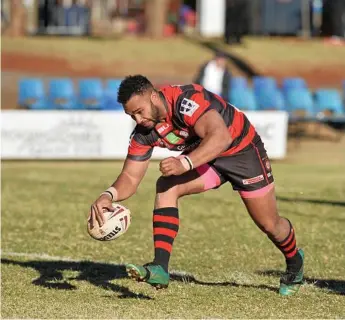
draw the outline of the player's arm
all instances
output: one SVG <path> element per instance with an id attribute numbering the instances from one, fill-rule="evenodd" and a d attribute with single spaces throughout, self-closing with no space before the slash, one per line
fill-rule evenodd
<path id="1" fill-rule="evenodd" d="M 196 134 L 202 138 L 202 141 L 196 149 L 186 156 L 182 158 L 169 157 L 161 161 L 160 166 L 160 170 L 164 176 L 179 175 L 208 162 L 218 157 L 222 152 L 228 148 L 232 141 L 230 134 L 223 120 L 216 110 L 209 110 L 201 116 L 195 123 L 194 128 Z"/>
<path id="2" fill-rule="evenodd" d="M 198 147 L 188 155 L 192 163 L 194 168 L 206 163 L 218 157 L 223 151 L 227 149 L 232 142 L 232 139 L 228 129 L 225 124 L 222 118 L 216 110 L 209 110 L 200 117 L 196 122 L 194 126 L 194 130 L 197 135 L 203 140 Z"/>
<path id="3" fill-rule="evenodd" d="M 116 190 L 112 192 L 113 201 L 121 201 L 126 199 L 130 197 L 136 193 L 137 189 L 145 174 L 147 170 L 149 164 L 149 160 L 139 161 L 131 160 L 128 156 L 124 163 L 123 169 L 120 174 L 112 185 L 110 189 Z"/>
<path id="4" fill-rule="evenodd" d="M 100 226 L 105 222 L 103 212 L 103 210 L 109 211 L 113 211 L 112 202 L 120 201 L 128 198 L 133 195 L 136 191 L 147 170 L 149 162 L 149 159 L 142 161 L 138 161 L 132 160 L 127 157 L 124 163 L 123 169 L 118 177 L 112 185 L 112 186 L 102 193 L 96 201 L 92 204 L 89 217 L 91 228 L 93 227 L 96 220 Z"/>
<path id="5" fill-rule="evenodd" d="M 112 202 L 120 201 L 128 198 L 133 195 L 136 191 L 147 170 L 149 162 L 153 149 L 140 134 L 134 134 L 131 139 L 126 160 L 125 160 L 123 168 L 120 174 L 113 184 L 99 196 L 99 198 L 92 204 L 90 212 L 90 223 L 92 227 L 96 220 L 102 226 L 104 222 L 103 210 L 112 211 L 114 210 Z"/>

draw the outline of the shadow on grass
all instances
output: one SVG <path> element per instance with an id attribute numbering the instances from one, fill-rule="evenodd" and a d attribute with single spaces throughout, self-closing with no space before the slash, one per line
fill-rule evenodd
<path id="1" fill-rule="evenodd" d="M 43 260 L 31 261 L 18 261 L 2 258 L 1 264 L 20 266 L 24 268 L 32 268 L 40 273 L 39 277 L 33 280 L 31 284 L 57 290 L 77 290 L 76 286 L 68 282 L 72 280 L 82 281 L 86 281 L 93 285 L 119 294 L 116 298 L 125 299 L 132 298 L 136 299 L 153 300 L 153 298 L 147 295 L 132 292 L 126 287 L 112 283 L 112 280 L 128 278 L 124 265 L 112 264 L 84 261 L 79 262 L 69 261 L 47 261 Z M 170 280 L 181 282 L 187 284 L 191 283 L 204 286 L 235 287 L 253 288 L 278 292 L 278 287 L 264 285 L 246 284 L 240 284 L 232 281 L 220 282 L 211 282 L 198 280 L 191 274 L 174 272 L 170 273 Z M 313 285 L 319 288 L 326 289 L 335 294 L 345 295 L 345 280 L 337 280 L 310 278 L 305 278 L 305 282 Z M 282 272 L 275 270 L 257 271 L 259 275 L 280 277 Z M 74 277 L 64 277 L 63 272 L 67 271 L 73 272 L 78 272 L 78 275 Z"/>
<path id="2" fill-rule="evenodd" d="M 170 274 L 170 279 L 173 281 L 177 281 L 182 282 L 187 284 L 190 283 L 206 286 L 217 286 L 221 287 L 226 286 L 235 287 L 254 288 L 258 289 L 269 290 L 274 292 L 278 292 L 278 288 L 270 286 L 264 285 L 245 284 L 241 284 L 231 281 L 232 282 L 227 281 L 223 282 L 210 282 L 197 280 L 194 276 L 195 275 L 188 274 L 184 274 L 174 273 L 174 272 Z"/>
<path id="3" fill-rule="evenodd" d="M 31 282 L 35 285 L 58 290 L 75 290 L 78 288 L 70 283 L 71 280 L 86 281 L 95 286 L 111 291 L 119 293 L 118 298 L 130 298 L 151 300 L 152 298 L 149 296 L 132 292 L 126 287 L 115 284 L 109 281 L 119 279 L 128 278 L 124 265 L 120 265 L 85 261 L 78 262 L 70 261 L 47 261 L 43 260 L 31 261 L 17 261 L 4 258 L 0 260 L 2 264 L 13 265 L 34 269 L 40 273 L 40 276 Z M 197 280 L 193 275 L 175 272 L 171 272 L 170 277 L 171 281 L 178 281 L 186 284 L 191 283 L 206 286 L 220 286 L 243 287 L 263 289 L 276 292 L 277 288 L 264 285 L 259 285 L 241 284 L 234 282 L 210 282 Z M 74 277 L 67 277 L 62 274 L 67 271 L 72 272 L 78 272 L 78 275 Z"/>
<path id="4" fill-rule="evenodd" d="M 334 294 L 345 295 L 345 280 L 323 279 L 305 277 L 304 282 L 304 283 L 311 284 L 321 289 L 325 289 L 329 290 L 330 293 Z M 257 271 L 256 273 L 260 275 L 269 276 L 280 277 L 283 273 L 283 272 L 276 270 L 265 270 L 263 271 Z"/>
<path id="5" fill-rule="evenodd" d="M 111 291 L 119 293 L 118 298 L 126 298 L 143 299 L 150 300 L 154 298 L 143 294 L 138 294 L 131 291 L 126 287 L 115 284 L 110 282 L 110 280 L 127 278 L 127 274 L 124 266 L 120 265 L 83 261 L 79 262 L 67 261 L 29 261 L 25 262 L 6 259 L 1 259 L 2 264 L 14 265 L 34 269 L 40 273 L 40 276 L 31 282 L 35 285 L 58 290 L 77 290 L 76 286 L 72 285 L 68 280 L 86 281 L 95 286 Z M 64 271 L 74 271 L 79 273 L 76 277 L 66 278 L 62 275 Z"/>
<path id="6" fill-rule="evenodd" d="M 302 202 L 316 204 L 330 205 L 339 206 L 345 207 L 345 201 L 337 201 L 325 200 L 315 199 L 297 198 L 290 198 L 279 196 L 277 196 L 277 200 L 279 201 L 288 202 Z"/>

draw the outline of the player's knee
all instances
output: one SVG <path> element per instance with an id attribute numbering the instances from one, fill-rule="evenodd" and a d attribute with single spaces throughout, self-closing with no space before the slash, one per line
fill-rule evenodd
<path id="1" fill-rule="evenodd" d="M 260 226 L 263 232 L 265 232 L 268 236 L 273 237 L 275 237 L 279 232 L 279 217 L 278 217 L 274 219 L 268 219 L 264 221 L 260 224 Z"/>
<path id="2" fill-rule="evenodd" d="M 156 193 L 159 194 L 165 194 L 171 196 L 172 196 L 176 199 L 183 195 L 181 193 L 181 189 L 179 186 L 176 182 L 174 176 L 166 177 L 161 176 L 157 181 L 156 186 Z"/>

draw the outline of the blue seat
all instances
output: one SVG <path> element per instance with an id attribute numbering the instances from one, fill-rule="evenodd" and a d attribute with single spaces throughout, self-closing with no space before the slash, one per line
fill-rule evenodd
<path id="1" fill-rule="evenodd" d="M 237 89 L 231 90 L 230 95 L 230 100 L 229 102 L 233 105 L 242 110 L 249 110 L 253 111 L 258 109 L 256 99 L 254 94 L 252 90 L 248 88 L 246 89 Z"/>
<path id="2" fill-rule="evenodd" d="M 306 116 L 311 116 L 315 115 L 313 98 L 311 92 L 307 89 L 298 89 L 294 89 L 288 90 L 285 97 L 286 104 L 288 112 L 292 115 L 297 115 L 303 113 L 305 117 Z"/>
<path id="3" fill-rule="evenodd" d="M 244 77 L 232 77 L 231 79 L 230 86 L 230 90 L 242 88 L 240 89 L 244 89 L 248 87 L 247 79 Z"/>
<path id="4" fill-rule="evenodd" d="M 341 96 L 338 90 L 332 89 L 319 89 L 315 91 L 315 103 L 316 111 L 319 112 L 325 112 L 329 111 L 337 115 L 344 115 L 344 108 Z"/>
<path id="5" fill-rule="evenodd" d="M 65 78 L 59 78 L 61 79 L 56 78 L 51 80 L 49 84 L 48 94 L 49 104 L 52 109 L 76 109 L 76 100 L 73 83 L 71 79 Z"/>
<path id="6" fill-rule="evenodd" d="M 287 108 L 286 105 L 285 99 L 283 93 L 279 90 L 276 91 L 275 102 L 276 110 L 286 111 Z"/>
<path id="7" fill-rule="evenodd" d="M 33 78 L 23 78 L 19 82 L 18 102 L 19 106 L 31 109 L 47 109 L 48 107 L 46 103 L 46 99 L 43 81 L 41 79 Z"/>
<path id="8" fill-rule="evenodd" d="M 282 89 L 285 95 L 289 90 L 294 89 L 305 89 L 308 87 L 305 80 L 302 78 L 297 77 L 293 78 L 292 77 L 290 78 L 284 78 L 282 84 Z"/>
<path id="9" fill-rule="evenodd" d="M 257 76 L 253 78 L 253 88 L 255 93 L 256 93 L 262 90 L 273 90 L 277 89 L 277 83 L 275 78 L 269 77 Z"/>
<path id="10" fill-rule="evenodd" d="M 103 110 L 114 110 L 123 111 L 123 108 L 121 104 L 117 102 L 117 98 L 119 87 L 121 83 L 122 79 L 110 79 L 106 81 L 105 94 L 105 101 L 103 105 Z"/>
<path id="11" fill-rule="evenodd" d="M 261 110 L 285 110 L 285 102 L 284 98 L 282 94 L 279 90 L 271 88 L 264 88 L 266 89 L 258 90 L 255 95 L 257 102 L 258 108 Z"/>
<path id="12" fill-rule="evenodd" d="M 78 84 L 79 88 L 78 97 L 78 108 L 83 109 L 94 110 L 98 110 L 103 108 L 104 100 L 104 93 L 102 81 L 100 79 L 92 78 L 87 79 L 81 79 Z"/>

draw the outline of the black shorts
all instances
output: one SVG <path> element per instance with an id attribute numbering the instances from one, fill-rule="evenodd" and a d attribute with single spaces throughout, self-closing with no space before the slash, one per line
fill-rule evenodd
<path id="1" fill-rule="evenodd" d="M 197 172 L 204 178 L 205 190 L 218 187 L 226 182 L 230 182 L 234 190 L 244 192 L 256 191 L 266 187 L 272 184 L 274 180 L 271 167 L 270 162 L 263 144 L 261 138 L 257 135 L 251 143 L 242 150 L 232 155 L 217 158 L 209 163 L 196 168 Z"/>

